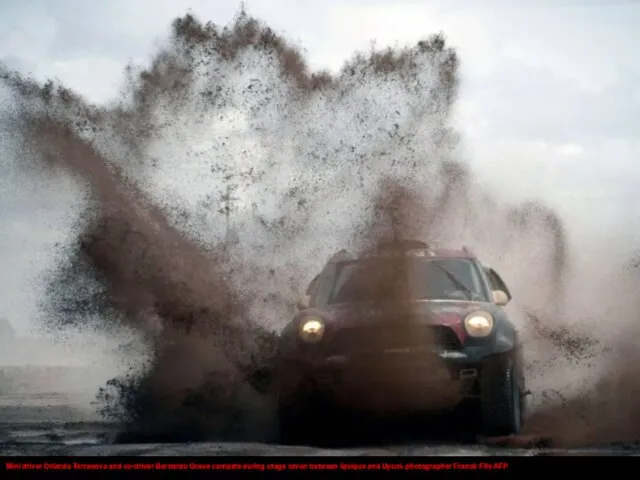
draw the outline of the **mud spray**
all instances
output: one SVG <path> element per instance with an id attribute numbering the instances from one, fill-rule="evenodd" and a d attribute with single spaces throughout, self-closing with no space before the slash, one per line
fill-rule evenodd
<path id="1" fill-rule="evenodd" d="M 102 412 L 123 421 L 123 440 L 267 439 L 273 432 L 271 399 L 261 367 L 273 356 L 274 334 L 291 317 L 298 295 L 326 258 L 340 248 L 359 249 L 392 232 L 438 245 L 470 245 L 510 283 L 516 301 L 509 308 L 527 344 L 529 384 L 537 395 L 528 430 L 552 437 L 561 445 L 640 439 L 636 350 L 632 348 L 637 332 L 633 272 L 596 257 L 580 258 L 581 245 L 572 243 L 560 217 L 541 204 L 513 205 L 479 184 L 459 153 L 460 137 L 449 121 L 458 85 L 458 59 L 441 36 L 430 37 L 411 48 L 379 51 L 353 56 L 337 75 L 309 72 L 299 51 L 263 24 L 243 13 L 224 29 L 186 16 L 173 21 L 172 37 L 147 70 L 129 69 L 121 103 L 103 108 L 90 105 L 64 87 L 51 82 L 41 85 L 7 71 L 1 75 L 17 106 L 9 120 L 25 173 L 32 176 L 43 164 L 47 175 L 69 175 L 82 192 L 85 207 L 74 226 L 78 240 L 62 252 L 64 260 L 50 276 L 44 306 L 52 329 L 100 328 L 104 331 L 126 327 L 146 338 L 145 368 L 114 379 L 98 393 Z"/>

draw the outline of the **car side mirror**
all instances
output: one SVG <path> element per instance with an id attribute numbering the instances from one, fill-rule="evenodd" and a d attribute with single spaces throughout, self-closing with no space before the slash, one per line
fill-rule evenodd
<path id="1" fill-rule="evenodd" d="M 494 303 L 500 306 L 504 306 L 508 304 L 510 300 L 508 296 L 504 291 L 500 290 L 493 290 L 492 293 L 492 298 Z"/>
<path id="2" fill-rule="evenodd" d="M 298 300 L 297 305 L 297 309 L 300 310 L 305 310 L 305 309 L 309 308 L 310 302 L 310 296 L 306 295 L 304 295 Z"/>

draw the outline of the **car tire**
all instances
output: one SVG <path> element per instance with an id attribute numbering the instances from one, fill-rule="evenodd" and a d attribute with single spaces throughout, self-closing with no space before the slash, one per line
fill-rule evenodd
<path id="1" fill-rule="evenodd" d="M 509 357 L 494 359 L 483 366 L 483 370 L 481 374 L 480 395 L 480 409 L 482 433 L 486 436 L 503 436 L 520 434 L 522 426 L 522 397 L 513 360 Z"/>

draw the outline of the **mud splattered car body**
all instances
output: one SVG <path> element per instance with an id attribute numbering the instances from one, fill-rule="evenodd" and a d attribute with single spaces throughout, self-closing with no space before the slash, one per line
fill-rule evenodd
<path id="1" fill-rule="evenodd" d="M 333 408 L 363 410 L 391 415 L 452 409 L 468 404 L 476 412 L 482 434 L 490 435 L 518 434 L 522 425 L 525 388 L 521 347 L 516 330 L 503 308 L 512 298 L 507 287 L 495 270 L 481 264 L 469 250 L 436 250 L 419 241 L 402 242 L 400 256 L 396 247 L 392 255 L 382 250 L 355 259 L 343 251 L 333 256 L 310 285 L 298 306 L 299 310 L 279 336 L 276 374 L 281 434 L 284 442 L 312 432 L 317 412 L 326 412 Z M 382 297 L 400 281 L 404 281 L 403 298 L 387 301 Z M 358 288 L 358 284 L 376 285 L 381 288 Z"/>

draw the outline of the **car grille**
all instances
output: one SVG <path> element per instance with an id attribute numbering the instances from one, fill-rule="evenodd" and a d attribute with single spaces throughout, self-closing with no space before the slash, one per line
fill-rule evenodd
<path id="1" fill-rule="evenodd" d="M 329 340 L 327 345 L 328 353 L 335 355 L 342 355 L 358 353 L 382 351 L 392 349 L 423 347 L 433 345 L 448 349 L 456 349 L 460 347 L 460 343 L 455 333 L 451 328 L 444 326 L 421 325 L 408 327 L 401 327 L 394 325 L 358 327 L 347 328 L 337 331 Z"/>

